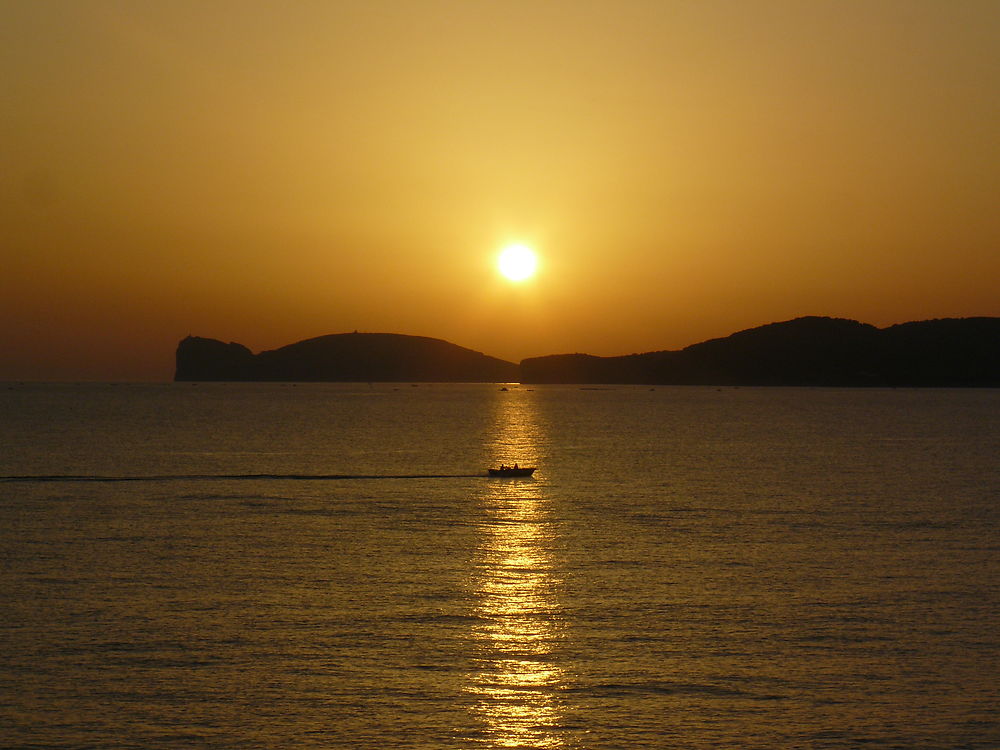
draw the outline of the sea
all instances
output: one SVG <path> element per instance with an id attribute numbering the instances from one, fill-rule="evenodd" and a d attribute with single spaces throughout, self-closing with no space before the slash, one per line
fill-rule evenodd
<path id="1" fill-rule="evenodd" d="M 1000 737 L 1000 389 L 880 389 L 532 386 L 516 384 L 38 384 L 0 384 L 0 748 L 19 748 L 999 748 Z M 489 478 L 487 467 L 514 463 L 538 467 L 531 479 Z"/>

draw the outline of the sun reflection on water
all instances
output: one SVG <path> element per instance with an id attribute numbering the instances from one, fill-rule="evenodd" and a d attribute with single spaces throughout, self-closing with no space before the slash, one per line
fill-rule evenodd
<path id="1" fill-rule="evenodd" d="M 555 594 L 558 583 L 550 556 L 554 537 L 543 482 L 538 480 L 492 479 L 481 497 L 481 536 L 472 583 L 476 600 L 477 624 L 472 631 L 475 644 L 475 666 L 467 689 L 477 697 L 476 710 L 485 724 L 484 744 L 501 747 L 564 747 L 557 731 L 562 717 L 558 695 L 564 678 L 555 661 L 554 652 L 560 636 L 560 615 Z M 490 448 L 496 462 L 536 464 L 542 442 L 531 392 L 513 391 L 498 397 L 494 436 Z"/>

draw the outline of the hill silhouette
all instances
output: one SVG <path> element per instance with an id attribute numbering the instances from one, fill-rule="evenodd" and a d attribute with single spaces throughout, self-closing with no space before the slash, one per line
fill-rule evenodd
<path id="1" fill-rule="evenodd" d="M 336 334 L 309 339 L 255 355 L 243 345 L 190 336 L 177 345 L 175 381 L 201 381 L 508 382 L 538 383 L 793 386 L 901 386 L 1000 387 L 1000 318 L 940 319 L 899 324 L 883 329 L 851 320 L 823 317 L 803 317 L 753 328 L 672 351 L 658 351 L 614 357 L 573 354 L 554 355 L 525 359 L 518 365 L 438 339 L 385 333 Z"/>
<path id="2" fill-rule="evenodd" d="M 727 337 L 709 340 L 675 351 L 661 351 L 615 357 L 598 357 L 582 354 L 553 355 L 521 361 L 521 382 L 537 383 L 662 384 L 828 386 L 1000 386 L 1000 318 L 941 319 L 901 324 L 882 329 L 852 320 L 821 317 L 804 317 L 737 332 Z"/>
<path id="3" fill-rule="evenodd" d="M 384 333 L 350 333 L 327 335 L 302 341 L 255 355 L 243 345 L 190 336 L 181 341 L 177 348 L 175 381 L 275 381 L 298 382 L 338 381 L 354 382 L 399 381 L 440 382 L 516 382 L 520 373 L 517 365 L 439 339 Z"/>

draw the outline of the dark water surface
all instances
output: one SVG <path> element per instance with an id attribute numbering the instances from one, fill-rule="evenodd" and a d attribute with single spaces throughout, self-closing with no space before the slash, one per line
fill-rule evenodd
<path id="1" fill-rule="evenodd" d="M 420 385 L 8 385 L 0 392 L 0 747 L 632 748 L 805 747 L 1000 748 L 1000 468 L 1000 392 L 993 390 L 897 390 L 521 387 Z M 486 466 L 517 461 L 539 467 L 533 480 L 487 479 Z"/>

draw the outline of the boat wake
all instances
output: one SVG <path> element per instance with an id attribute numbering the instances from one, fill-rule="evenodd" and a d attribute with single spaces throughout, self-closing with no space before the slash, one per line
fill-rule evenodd
<path id="1" fill-rule="evenodd" d="M 189 474 L 183 475 L 114 476 L 77 475 L 40 475 L 0 476 L 0 482 L 13 483 L 98 482 L 158 482 L 181 481 L 211 481 L 215 480 L 234 481 L 278 480 L 289 481 L 322 481 L 345 480 L 394 479 L 444 479 L 480 477 L 484 474 Z"/>

